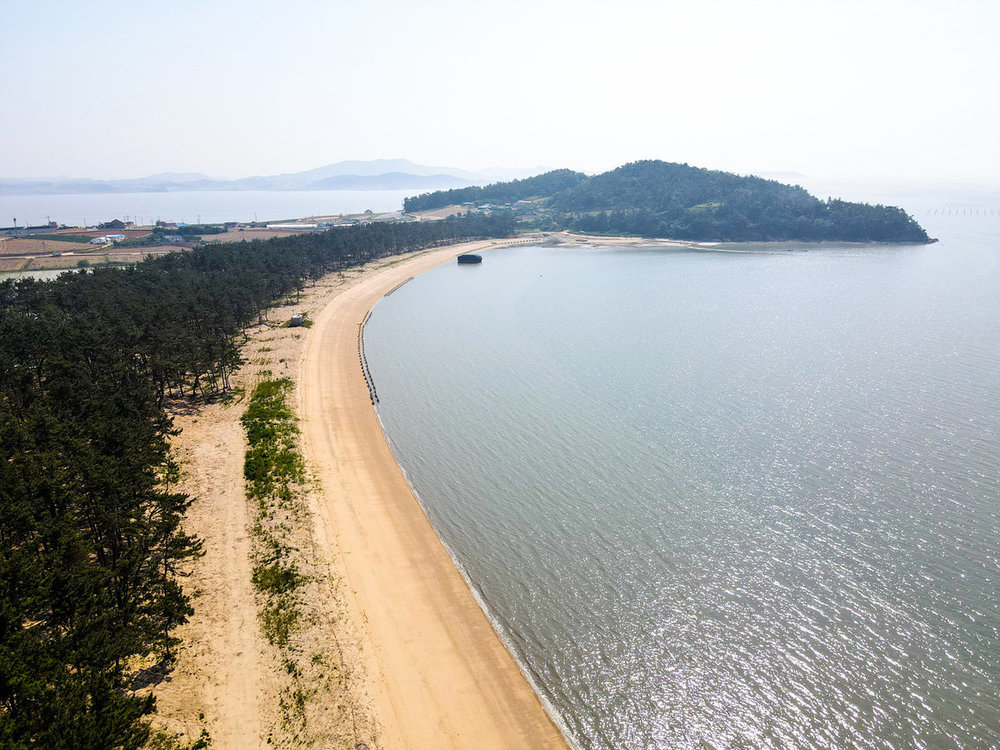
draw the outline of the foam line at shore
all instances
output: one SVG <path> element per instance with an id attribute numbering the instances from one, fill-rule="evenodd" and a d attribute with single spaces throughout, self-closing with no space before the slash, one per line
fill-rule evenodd
<path id="1" fill-rule="evenodd" d="M 579 746 L 574 742 L 568 727 L 536 674 L 530 667 L 501 620 L 494 614 L 485 595 L 469 575 L 465 567 L 447 542 L 438 533 L 438 538 L 461 576 L 464 580 L 477 604 L 491 624 L 495 633 L 517 664 L 524 678 L 529 684 L 541 703 L 546 713 L 559 730 L 562 737 L 571 750 L 579 750 Z M 376 406 L 376 416 L 388 444 L 396 459 L 401 472 L 415 499 L 429 519 L 427 508 L 419 493 L 413 485 L 405 468 L 399 460 L 388 432 Z"/>

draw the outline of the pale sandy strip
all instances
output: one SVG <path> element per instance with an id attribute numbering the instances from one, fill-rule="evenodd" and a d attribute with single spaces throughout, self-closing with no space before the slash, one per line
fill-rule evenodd
<path id="1" fill-rule="evenodd" d="M 331 558 L 345 578 L 351 602 L 368 635 L 367 665 L 382 731 L 379 744 L 386 748 L 565 748 L 562 738 L 473 597 L 410 490 L 386 442 L 373 409 L 359 363 L 357 344 L 358 326 L 375 302 L 400 282 L 464 253 L 493 246 L 487 242 L 432 251 L 391 266 L 357 283 L 335 298 L 316 319 L 301 361 L 300 411 L 306 456 L 321 482 L 322 496 L 316 508 Z"/>

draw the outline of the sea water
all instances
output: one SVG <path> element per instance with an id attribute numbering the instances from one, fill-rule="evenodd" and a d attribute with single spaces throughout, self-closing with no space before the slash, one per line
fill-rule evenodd
<path id="1" fill-rule="evenodd" d="M 158 221 L 196 223 L 269 221 L 304 217 L 359 213 L 370 210 L 376 213 L 401 210 L 404 197 L 424 191 L 412 190 L 323 191 L 188 191 L 37 195 L 0 195 L 0 226 L 12 226 L 16 218 L 18 226 L 41 225 L 51 221 L 72 226 L 92 226 L 115 218 L 131 220 L 142 226 Z"/>
<path id="2" fill-rule="evenodd" d="M 481 266 L 444 265 L 413 280 L 376 304 L 365 333 L 367 356 L 380 398 L 379 413 L 394 451 L 432 521 L 530 679 L 580 748 L 948 748 L 995 747 L 1000 741 L 1000 212 L 993 203 L 929 198 L 913 211 L 940 243 L 917 246 L 832 247 L 735 253 L 657 249 L 518 247 L 487 252 Z"/>

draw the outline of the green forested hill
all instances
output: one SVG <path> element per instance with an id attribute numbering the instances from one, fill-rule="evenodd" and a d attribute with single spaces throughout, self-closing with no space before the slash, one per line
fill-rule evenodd
<path id="1" fill-rule="evenodd" d="M 404 199 L 404 211 L 421 211 L 470 202 L 501 202 L 506 203 L 531 198 L 551 196 L 579 184 L 587 179 L 586 175 L 566 169 L 560 169 L 533 177 L 507 182 L 496 183 L 485 187 L 475 186 L 434 192 Z"/>
<path id="2" fill-rule="evenodd" d="M 802 188 L 760 178 L 658 161 L 638 161 L 568 185 L 550 184 L 534 186 L 555 188 L 548 193 L 536 192 L 547 197 L 547 219 L 552 226 L 603 234 L 622 234 L 695 240 L 759 241 L 764 240 L 810 240 L 904 242 L 929 242 L 924 230 L 901 208 L 833 200 L 821 201 Z M 463 191 L 449 191 L 407 199 L 433 205 L 448 205 L 449 194 Z M 482 188 L 483 195 L 502 196 L 513 183 L 502 183 Z"/>
<path id="3" fill-rule="evenodd" d="M 553 197 L 551 207 L 565 226 L 579 230 L 604 233 L 621 233 L 700 240 L 821 240 L 927 242 L 927 233 L 900 208 L 835 200 L 821 201 L 802 188 L 768 180 L 659 161 L 643 161 L 628 164 L 590 179 Z"/>

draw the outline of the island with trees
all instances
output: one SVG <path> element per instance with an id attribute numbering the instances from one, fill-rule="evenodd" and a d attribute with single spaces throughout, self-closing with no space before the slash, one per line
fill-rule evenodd
<path id="1" fill-rule="evenodd" d="M 815 198 L 803 188 L 753 176 L 743 176 L 681 164 L 650 160 L 631 163 L 592 177 L 562 169 L 524 180 L 429 193 L 405 199 L 404 210 L 419 211 L 472 202 L 532 202 L 520 210 L 524 223 L 539 228 L 564 229 L 595 234 L 630 235 L 698 241 L 822 241 L 924 243 L 932 241 L 922 227 L 900 207 Z"/>

